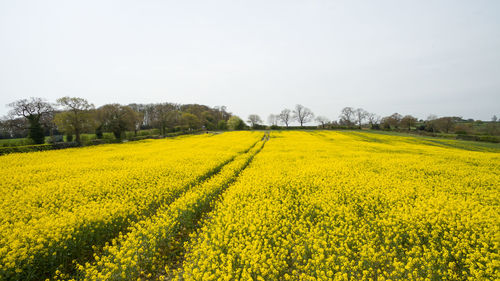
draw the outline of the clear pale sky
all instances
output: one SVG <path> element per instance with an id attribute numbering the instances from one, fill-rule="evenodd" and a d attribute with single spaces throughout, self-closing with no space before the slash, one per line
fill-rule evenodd
<path id="1" fill-rule="evenodd" d="M 467 0 L 391 1 L 102 1 L 44 1 L 0 0 L 0 116 L 8 112 L 7 103 L 32 96 L 44 98 L 52 102 L 63 96 L 74 96 L 86 98 L 97 106 L 107 103 L 139 103 L 170 102 L 228 106 L 229 110 L 245 119 L 249 114 L 257 113 L 266 121 L 268 115 L 299 103 L 309 107 L 317 115 L 323 115 L 335 120 L 344 106 L 360 107 L 383 116 L 397 112 L 423 118 L 430 114 L 489 120 L 495 114 L 500 117 L 500 1 Z"/>

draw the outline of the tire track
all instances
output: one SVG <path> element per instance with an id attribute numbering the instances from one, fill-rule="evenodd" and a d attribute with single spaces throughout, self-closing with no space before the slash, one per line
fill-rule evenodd
<path id="1" fill-rule="evenodd" d="M 190 190 L 201 183 L 205 182 L 218 175 L 225 166 L 229 165 L 238 157 L 245 154 L 259 143 L 258 140 L 246 149 L 237 153 L 237 154 L 224 161 L 212 169 L 180 188 L 176 190 L 167 198 L 152 202 L 146 206 L 144 206 L 139 214 L 133 214 L 113 220 L 110 220 L 106 223 L 96 222 L 95 224 L 89 223 L 87 226 L 88 231 L 80 231 L 81 237 L 73 235 L 75 240 L 84 240 L 83 235 L 89 231 L 96 233 L 100 233 L 101 240 L 87 243 L 85 248 L 80 248 L 78 253 L 73 253 L 67 254 L 63 252 L 57 253 L 61 255 L 66 255 L 64 263 L 56 263 L 45 266 L 39 270 L 34 267 L 31 275 L 33 280 L 44 279 L 52 276 L 53 279 L 67 279 L 70 277 L 74 277 L 79 275 L 77 268 L 79 264 L 85 264 L 93 261 L 95 257 L 101 254 L 104 248 L 115 240 L 127 235 L 136 225 L 146 218 L 153 216 L 162 208 L 171 204 Z M 72 244 L 72 241 L 67 242 Z"/>
<path id="2" fill-rule="evenodd" d="M 206 208 L 203 212 L 199 214 L 195 223 L 195 227 L 187 231 L 180 236 L 179 246 L 181 247 L 178 252 L 173 259 L 168 260 L 165 265 L 161 269 L 161 273 L 155 276 L 155 278 L 149 280 L 171 280 L 182 265 L 184 258 L 185 251 L 184 244 L 190 239 L 190 235 L 195 232 L 200 227 L 202 222 L 206 220 L 203 219 L 204 216 L 208 216 L 213 210 L 216 204 L 220 199 L 227 188 L 229 188 L 231 184 L 235 182 L 240 174 L 248 167 L 256 155 L 263 149 L 265 144 L 270 138 L 269 132 L 266 132 L 262 139 L 262 145 L 256 150 L 254 154 L 249 157 L 247 161 L 244 165 L 234 176 L 232 180 L 225 185 L 223 189 L 218 192 L 215 199 L 210 202 L 207 202 Z"/>
<path id="3" fill-rule="evenodd" d="M 196 186 L 191 188 L 170 205 L 161 207 L 157 211 L 155 215 L 136 224 L 130 231 L 127 236 L 121 236 L 110 245 L 103 248 L 103 256 L 97 257 L 94 263 L 79 267 L 79 272 L 75 277 L 79 279 L 84 278 L 102 280 L 123 280 L 140 279 L 145 280 L 157 277 L 159 273 L 166 272 L 165 267 L 171 268 L 178 264 L 183 254 L 183 243 L 189 239 L 189 234 L 196 230 L 201 217 L 212 209 L 213 203 L 250 163 L 255 155 L 262 149 L 269 137 L 266 133 L 261 141 L 257 142 L 246 151 L 236 156 L 228 163 L 221 168 L 218 172 Z"/>

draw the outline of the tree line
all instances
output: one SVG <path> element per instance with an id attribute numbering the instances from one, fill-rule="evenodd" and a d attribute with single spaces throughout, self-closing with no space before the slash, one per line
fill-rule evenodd
<path id="1" fill-rule="evenodd" d="M 68 141 L 72 141 L 74 136 L 74 141 L 81 145 L 81 134 L 86 133 L 94 133 L 98 139 L 103 137 L 104 132 L 111 132 L 116 139 L 121 139 L 126 131 L 133 131 L 135 136 L 139 130 L 148 129 L 158 129 L 161 135 L 173 132 L 203 129 L 213 130 L 236 129 L 241 128 L 239 117 L 234 119 L 232 113 L 228 112 L 225 106 L 212 107 L 196 104 L 155 103 L 151 104 L 135 104 L 123 105 L 115 103 L 96 107 L 85 99 L 76 97 L 61 97 L 53 104 L 41 98 L 33 97 L 28 99 L 21 99 L 7 105 L 11 108 L 8 115 L 3 118 L 0 123 L 0 136 L 4 138 L 25 137 L 31 138 L 35 144 L 42 144 L 45 140 L 45 136 L 65 134 Z"/>
<path id="2" fill-rule="evenodd" d="M 481 127 L 482 132 L 491 135 L 499 135 L 500 131 L 498 119 L 495 115 L 487 126 L 477 126 L 481 121 L 467 120 L 454 116 L 437 117 L 431 114 L 426 120 L 418 119 L 411 115 L 404 115 L 397 113 L 383 117 L 360 108 L 344 107 L 341 111 L 338 120 L 331 120 L 324 116 L 316 116 L 311 109 L 299 104 L 292 109 L 285 108 L 276 114 L 270 114 L 267 121 L 269 126 L 266 126 L 260 116 L 256 114 L 249 115 L 246 123 L 240 118 L 227 111 L 227 106 L 220 106 L 210 107 L 205 105 L 193 104 L 160 103 L 123 105 L 115 103 L 96 107 L 85 99 L 76 97 L 61 97 L 54 103 L 48 102 L 41 98 L 33 98 L 23 99 L 7 104 L 11 109 L 8 114 L 0 122 L 0 138 L 18 138 L 27 137 L 37 144 L 45 143 L 45 136 L 49 136 L 65 134 L 67 141 L 73 141 L 73 135 L 75 143 L 82 144 L 81 135 L 85 133 L 95 134 L 98 139 L 103 138 L 103 133 L 108 132 L 113 134 L 116 139 L 122 139 L 126 131 L 133 131 L 135 136 L 139 130 L 157 129 L 160 135 L 164 136 L 168 133 L 190 131 L 203 129 L 210 130 L 272 129 L 297 128 L 290 126 L 295 122 L 302 128 L 313 121 L 317 124 L 307 128 L 336 129 L 356 129 L 366 128 L 380 130 L 418 131 L 436 133 L 476 134 Z"/>
<path id="3" fill-rule="evenodd" d="M 315 120 L 317 127 L 324 129 L 337 129 L 341 128 L 348 129 L 365 128 L 377 130 L 385 130 L 412 131 L 410 130 L 434 133 L 478 134 L 500 135 L 499 120 L 496 115 L 492 117 L 491 121 L 486 126 L 482 126 L 483 121 L 470 119 L 465 120 L 461 117 L 455 116 L 449 116 L 439 117 L 433 114 L 428 116 L 425 120 L 417 118 L 411 115 L 403 115 L 399 113 L 395 113 L 388 116 L 382 117 L 374 113 L 369 112 L 361 108 L 345 107 L 341 110 L 338 120 L 331 120 L 327 117 L 323 116 L 317 116 L 308 108 L 298 103 L 293 110 L 286 108 L 277 114 L 270 114 L 267 121 L 271 128 L 280 128 L 280 125 L 288 129 L 293 121 L 303 126 Z M 259 128 L 263 126 L 263 122 L 259 115 L 251 114 L 248 118 L 249 125 L 255 128 Z"/>

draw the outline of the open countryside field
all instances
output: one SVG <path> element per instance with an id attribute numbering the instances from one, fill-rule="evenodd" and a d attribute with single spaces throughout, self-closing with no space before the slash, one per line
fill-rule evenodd
<path id="1" fill-rule="evenodd" d="M 0 280 L 43 280 L 47 279 L 80 280 L 498 280 L 500 276 L 500 146 L 453 140 L 431 141 L 425 138 L 346 131 L 292 131 L 267 133 L 242 131 L 217 134 L 209 134 L 139 142 L 0 156 Z"/>

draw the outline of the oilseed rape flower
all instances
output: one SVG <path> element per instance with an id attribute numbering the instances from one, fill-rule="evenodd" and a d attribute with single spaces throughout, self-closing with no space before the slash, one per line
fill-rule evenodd
<path id="1" fill-rule="evenodd" d="M 74 259 L 82 260 L 127 229 L 131 225 L 155 212 L 159 207 L 172 202 L 186 190 L 219 170 L 223 165 L 248 148 L 261 138 L 262 133 L 241 132 L 216 135 L 209 134 L 160 140 L 149 140 L 132 143 L 20 154 L 0 156 L 0 173 L 2 180 L 0 184 L 0 265 L 0 279 L 11 280 L 30 280 L 52 275 L 55 270 L 70 271 Z"/>
<path id="2" fill-rule="evenodd" d="M 242 172 L 237 182 L 226 191 L 223 199 L 186 246 L 186 254 L 182 267 L 177 271 L 178 280 L 205 280 L 207 276 L 215 280 L 231 278 L 249 280 L 494 280 L 499 278 L 499 245 L 500 221 L 499 206 L 500 158 L 498 152 L 478 145 L 449 141 L 437 143 L 427 139 L 358 132 L 284 132 L 271 134 L 271 139 L 246 170 Z"/>
<path id="3" fill-rule="evenodd" d="M 135 226 L 128 235 L 116 241 L 112 246 L 104 247 L 102 258 L 96 257 L 96 262 L 81 271 L 86 280 L 102 280 L 102 275 L 107 280 L 120 280 L 123 273 L 130 279 L 145 278 L 149 275 L 161 273 L 154 270 L 158 268 L 164 268 L 168 273 L 169 263 L 175 261 L 176 256 L 171 253 L 178 253 L 183 246 L 182 236 L 188 238 L 185 233 L 194 227 L 197 219 L 201 213 L 209 208 L 212 201 L 217 197 L 219 193 L 233 181 L 237 175 L 262 148 L 264 143 L 259 142 L 247 152 L 237 156 L 229 163 L 224 166 L 216 175 L 192 188 L 173 203 L 159 210 L 155 216 L 146 219 Z M 158 278 L 165 278 L 162 273 Z M 105 263 L 100 263 L 103 259 Z"/>
<path id="4" fill-rule="evenodd" d="M 59 280 L 500 280 L 499 246 L 500 220 L 500 150 L 499 145 L 359 131 L 274 131 L 269 134 L 261 132 L 236 132 L 183 137 L 123 144 L 1 156 L 0 212 L 0 280 L 36 280 L 47 278 Z"/>

